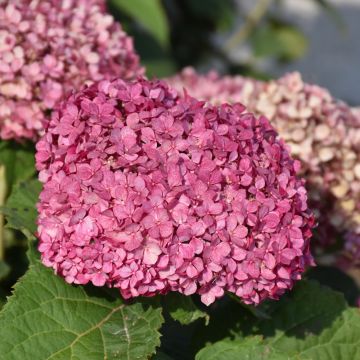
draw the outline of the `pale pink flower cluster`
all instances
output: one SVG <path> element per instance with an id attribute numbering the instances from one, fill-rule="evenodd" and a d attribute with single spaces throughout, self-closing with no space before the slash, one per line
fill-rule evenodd
<path id="1" fill-rule="evenodd" d="M 103 81 L 68 97 L 53 114 L 45 135 L 37 144 L 36 160 L 40 179 L 44 184 L 38 205 L 38 234 L 43 263 L 70 283 L 117 287 L 125 298 L 177 291 L 187 295 L 200 293 L 202 302 L 208 305 L 227 291 L 234 293 L 246 303 L 258 303 L 267 298 L 277 298 L 298 280 L 307 265 L 313 264 L 308 245 L 314 220 L 307 207 L 307 195 L 302 181 L 295 176 L 300 164 L 293 160 L 266 118 L 247 113 L 242 105 L 207 105 L 190 97 L 178 98 L 176 92 L 161 81 L 149 81 L 140 78 L 137 82 Z"/>
<path id="2" fill-rule="evenodd" d="M 133 48 L 132 40 L 105 10 L 105 0 L 0 0 L 0 138 L 6 139 L 36 138 L 43 128 L 43 123 L 47 115 L 64 96 L 68 92 L 81 88 L 85 82 L 90 82 L 117 77 L 129 79 L 143 73 L 138 57 Z"/>
<path id="3" fill-rule="evenodd" d="M 225 102 L 242 102 L 250 111 L 266 116 L 291 149 L 291 154 L 302 162 L 302 174 L 306 179 L 309 192 L 310 207 L 315 211 L 319 221 L 316 237 L 319 251 L 327 251 L 330 244 L 334 244 L 339 237 L 344 236 L 346 243 L 344 250 L 353 261 L 359 263 L 360 244 L 360 109 L 353 109 L 332 97 L 327 90 L 317 86 L 304 83 L 298 73 L 291 73 L 275 81 L 263 82 L 240 76 L 229 76 L 221 77 L 214 72 L 199 76 L 192 68 L 187 68 L 180 74 L 168 80 L 182 95 L 184 87 L 191 96 L 214 103 Z"/>

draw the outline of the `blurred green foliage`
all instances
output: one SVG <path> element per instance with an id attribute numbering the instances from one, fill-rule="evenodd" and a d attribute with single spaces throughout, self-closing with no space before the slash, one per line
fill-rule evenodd
<path id="1" fill-rule="evenodd" d="M 162 46 L 166 48 L 169 42 L 169 26 L 165 11 L 160 0 L 153 0 L 149 1 L 139 0 L 114 0 L 112 2 L 113 6 L 124 12 L 125 14 L 129 16 L 146 30 L 149 34 L 153 36 L 155 40 L 159 42 Z"/>
<path id="2" fill-rule="evenodd" d="M 264 25 L 258 29 L 256 29 L 251 37 L 251 41 L 255 57 L 263 58 L 272 57 L 280 61 L 287 62 L 293 61 L 303 56 L 306 52 L 308 44 L 308 41 L 302 33 L 292 25 L 288 25 L 274 21 Z"/>
<path id="3" fill-rule="evenodd" d="M 207 70 L 215 65 L 224 73 L 239 73 L 267 79 L 271 74 L 262 73 L 262 64 L 269 60 L 281 63 L 287 63 L 295 61 L 305 56 L 310 39 L 307 39 L 299 27 L 287 20 L 283 10 L 283 5 L 290 0 L 257 0 L 252 2 L 239 0 L 139 0 L 108 0 L 109 8 L 115 18 L 121 22 L 127 32 L 134 37 L 136 48 L 147 70 L 147 75 L 151 77 L 162 77 L 170 75 L 184 67 L 189 65 Z M 331 17 L 339 28 L 344 29 L 345 25 L 335 7 L 327 0 L 312 0 Z"/>

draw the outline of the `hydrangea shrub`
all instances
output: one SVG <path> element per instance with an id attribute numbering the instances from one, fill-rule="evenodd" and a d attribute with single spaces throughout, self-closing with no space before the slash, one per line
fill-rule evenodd
<path id="1" fill-rule="evenodd" d="M 278 80 L 263 82 L 239 76 L 200 75 L 189 69 L 165 82 L 145 79 L 131 39 L 106 11 L 106 0 L 0 0 L 0 183 L 0 360 L 36 359 L 81 360 L 117 359 L 160 360 L 288 359 L 355 360 L 360 359 L 360 337 L 359 288 L 340 268 L 315 266 L 309 247 L 316 216 L 320 221 L 317 243 L 330 248 L 337 236 L 345 234 L 346 242 L 341 265 L 346 266 L 359 257 L 358 212 L 358 127 L 360 112 L 332 98 L 326 90 L 303 82 L 298 74 L 290 74 Z M 111 0 L 111 8 L 123 11 L 126 30 L 129 16 L 136 19 L 136 27 L 150 35 L 168 52 L 166 14 L 160 1 L 134 0 Z M 166 67 L 169 61 L 158 57 L 155 47 L 151 59 Z M 310 279 L 316 279 L 332 288 L 322 286 Z M 213 12 L 215 3 L 206 9 Z"/>

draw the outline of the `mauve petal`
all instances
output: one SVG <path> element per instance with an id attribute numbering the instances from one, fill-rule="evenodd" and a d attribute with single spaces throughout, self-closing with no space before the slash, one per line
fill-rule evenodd
<path id="1" fill-rule="evenodd" d="M 132 271 L 129 266 L 124 266 L 120 268 L 118 272 L 121 277 L 123 278 L 127 278 L 131 276 L 132 275 Z"/>
<path id="2" fill-rule="evenodd" d="M 160 233 L 162 237 L 169 237 L 173 232 L 173 226 L 171 221 L 167 221 L 159 226 Z"/>
<path id="3" fill-rule="evenodd" d="M 190 282 L 190 284 L 186 286 L 186 287 L 183 292 L 185 296 L 186 295 L 188 296 L 194 294 L 196 292 L 197 288 L 196 283 L 194 282 Z"/>
<path id="4" fill-rule="evenodd" d="M 179 251 L 181 255 L 184 259 L 191 259 L 194 255 L 194 247 L 192 245 L 188 244 L 181 244 L 179 247 Z"/>
<path id="5" fill-rule="evenodd" d="M 94 286 L 98 286 L 100 287 L 105 285 L 106 281 L 106 276 L 105 274 L 101 272 L 102 273 L 97 273 L 92 276 L 91 279 L 92 282 Z"/>
<path id="6" fill-rule="evenodd" d="M 156 263 L 160 254 L 161 254 L 161 250 L 159 246 L 158 245 L 154 243 L 149 243 L 151 244 L 147 244 L 144 249 L 144 263 L 148 265 L 152 265 Z"/>
<path id="7" fill-rule="evenodd" d="M 278 276 L 283 279 L 290 279 L 290 274 L 289 270 L 291 269 L 287 269 L 284 267 L 280 267 L 277 271 Z"/>
<path id="8" fill-rule="evenodd" d="M 265 264 L 268 269 L 273 269 L 276 265 L 276 261 L 275 257 L 270 253 L 266 253 L 268 254 L 265 254 L 264 259 Z"/>
<path id="9" fill-rule="evenodd" d="M 216 215 L 221 214 L 221 213 L 223 209 L 223 205 L 219 203 L 213 203 L 211 204 L 210 204 L 209 208 L 209 212 L 214 215 Z"/>
<path id="10" fill-rule="evenodd" d="M 286 248 L 281 251 L 281 262 L 287 265 L 289 265 L 292 260 L 297 256 L 297 254 L 296 250 L 290 248 Z"/>
<path id="11" fill-rule="evenodd" d="M 202 303 L 203 303 L 208 306 L 212 304 L 215 300 L 215 296 L 211 293 L 209 292 L 205 294 L 203 294 L 201 295 L 201 299 Z"/>
<path id="12" fill-rule="evenodd" d="M 276 228 L 280 221 L 280 219 L 279 215 L 275 212 L 271 212 L 265 216 L 263 220 L 264 221 L 266 226 L 271 229 Z"/>
<path id="13" fill-rule="evenodd" d="M 197 276 L 198 275 L 198 271 L 194 266 L 190 264 L 186 269 L 186 273 L 189 278 L 193 278 Z"/>

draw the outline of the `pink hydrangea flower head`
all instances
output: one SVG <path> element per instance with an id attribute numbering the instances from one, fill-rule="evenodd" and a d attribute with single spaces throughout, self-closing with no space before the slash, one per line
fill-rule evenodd
<path id="1" fill-rule="evenodd" d="M 297 178 L 298 163 L 292 159 L 266 118 L 247 113 L 242 104 L 213 106 L 189 97 L 181 98 L 162 81 L 150 81 L 140 78 L 133 83 L 120 80 L 99 82 L 67 98 L 53 114 L 43 137 L 37 144 L 36 160 L 40 179 L 44 184 L 38 205 L 38 233 L 43 264 L 52 268 L 70 283 L 117 287 L 125 298 L 177 291 L 187 295 L 198 293 L 205 304 L 209 304 L 228 291 L 235 293 L 247 303 L 258 303 L 267 298 L 277 298 L 300 277 L 306 266 L 313 263 L 308 247 L 314 219 L 307 207 L 307 196 L 303 182 Z"/>
<path id="2" fill-rule="evenodd" d="M 299 73 L 288 74 L 279 79 L 265 82 L 239 76 L 219 76 L 215 71 L 202 76 L 189 67 L 179 74 L 168 80 L 182 96 L 184 87 L 190 95 L 214 104 L 226 101 L 231 103 L 240 102 L 256 114 L 266 116 L 277 131 L 290 147 L 291 155 L 302 162 L 301 175 L 305 176 L 309 194 L 309 205 L 314 211 L 319 223 L 313 245 L 320 254 L 328 251 L 329 246 L 335 243 L 340 236 L 350 243 L 343 248 L 348 255 L 348 248 L 354 249 L 354 239 L 360 238 L 360 110 L 353 109 L 342 102 L 334 99 L 328 91 L 318 86 L 305 83 Z M 358 251 L 352 251 L 354 263 L 360 264 L 360 258 L 354 258 Z"/>
<path id="3" fill-rule="evenodd" d="M 130 79 L 142 74 L 144 70 L 140 67 L 138 57 L 133 48 L 132 40 L 105 10 L 105 0 L 67 0 L 63 1 L 51 0 L 1 0 L 0 5 L 0 138 L 5 139 L 36 138 L 42 131 L 45 117 L 67 93 L 83 86 L 84 82 L 91 82 L 119 77 Z"/>

